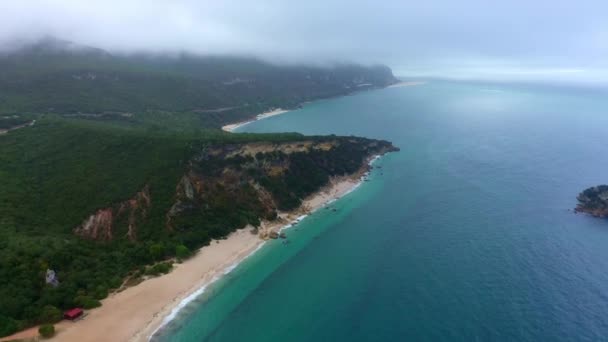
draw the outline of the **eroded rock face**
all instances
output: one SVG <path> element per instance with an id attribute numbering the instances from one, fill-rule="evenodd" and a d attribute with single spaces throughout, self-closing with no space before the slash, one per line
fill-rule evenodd
<path id="1" fill-rule="evenodd" d="M 165 217 L 164 229 L 171 233 L 195 230 L 208 223 L 217 225 L 224 220 L 231 229 L 249 224 L 257 227 L 262 220 L 275 220 L 278 211 L 293 210 L 301 204 L 301 200 L 326 185 L 330 178 L 356 174 L 368 167 L 366 160 L 371 156 L 398 150 L 388 142 L 353 137 L 343 138 L 332 137 L 327 139 L 292 141 L 273 143 L 262 142 L 206 146 L 190 160 L 184 174 L 176 183 L 173 198 L 160 198 L 157 203 L 171 203 L 170 207 L 153 209 L 165 211 L 152 213 L 152 217 Z M 74 233 L 84 238 L 102 241 L 125 238 L 134 241 L 138 241 L 138 235 L 145 236 L 151 231 L 141 229 L 150 213 L 152 201 L 149 186 L 145 187 L 131 198 L 98 210 L 83 220 L 82 224 L 74 229 Z M 163 229 L 162 221 L 144 229 Z"/>
<path id="2" fill-rule="evenodd" d="M 78 235 L 96 240 L 112 240 L 113 210 L 110 208 L 106 208 L 98 210 L 98 211 L 90 216 L 78 227 L 73 231 Z"/>
<path id="3" fill-rule="evenodd" d="M 117 217 L 126 214 L 128 215 L 128 224 L 127 237 L 132 241 L 136 241 L 137 226 L 137 222 L 146 218 L 151 202 L 149 187 L 146 185 L 143 190 L 139 192 L 130 200 L 122 202 L 118 210 Z"/>
<path id="4" fill-rule="evenodd" d="M 134 195 L 131 199 L 122 202 L 115 206 L 100 209 L 83 221 L 84 222 L 73 230 L 75 234 L 85 238 L 103 241 L 111 241 L 115 236 L 115 221 L 120 218 L 127 217 L 127 228 L 126 237 L 132 241 L 136 241 L 137 222 L 145 218 L 151 204 L 151 200 L 148 186 L 145 186 L 142 190 Z"/>

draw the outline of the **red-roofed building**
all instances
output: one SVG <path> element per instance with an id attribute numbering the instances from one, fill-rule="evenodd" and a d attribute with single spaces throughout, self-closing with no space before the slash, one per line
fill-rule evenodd
<path id="1" fill-rule="evenodd" d="M 70 320 L 74 320 L 79 317 L 82 316 L 83 312 L 84 311 L 80 308 L 74 308 L 64 312 L 64 318 Z"/>

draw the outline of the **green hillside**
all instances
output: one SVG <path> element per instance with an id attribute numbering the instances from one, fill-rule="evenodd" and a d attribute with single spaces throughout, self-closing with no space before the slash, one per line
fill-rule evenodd
<path id="1" fill-rule="evenodd" d="M 291 66 L 277 66 L 253 58 L 204 56 L 181 54 L 175 56 L 155 55 L 115 56 L 101 50 L 75 46 L 60 40 L 48 39 L 38 44 L 0 57 L 0 115 L 18 112 L 72 114 L 83 113 L 88 114 L 121 113 L 135 114 L 153 111 L 168 111 L 195 115 L 201 123 L 208 127 L 219 127 L 223 124 L 241 120 L 275 107 L 292 108 L 306 101 L 346 94 L 356 91 L 376 87 L 382 87 L 396 82 L 390 69 L 384 66 L 367 67 L 355 65 L 337 65 L 329 67 Z"/>
<path id="2" fill-rule="evenodd" d="M 65 42 L 52 40 L 0 57 L 0 254 L 0 337 L 35 324 L 55 322 L 64 309 L 76 306 L 93 308 L 112 291 L 140 282 L 143 276 L 169 272 L 173 258 L 182 258 L 214 239 L 222 239 L 234 230 L 276 218 L 277 211 L 298 208 L 303 198 L 327 184 L 331 177 L 349 175 L 361 169 L 370 155 L 395 150 L 389 142 L 355 137 L 306 137 L 299 134 L 232 134 L 216 129 L 225 123 L 237 121 L 273 107 L 290 107 L 312 99 L 344 94 L 369 87 L 379 87 L 395 82 L 388 67 L 339 66 L 330 68 L 295 66 L 275 66 L 249 58 L 114 56 L 97 49 L 67 46 Z M 55 269 L 59 283 L 56 287 L 45 282 L 46 269 Z M 253 145 L 257 153 L 248 152 Z"/>

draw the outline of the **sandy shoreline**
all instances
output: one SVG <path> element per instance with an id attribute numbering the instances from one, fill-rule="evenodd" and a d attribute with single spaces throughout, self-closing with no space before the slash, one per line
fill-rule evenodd
<path id="1" fill-rule="evenodd" d="M 290 111 L 284 109 L 278 108 L 257 115 L 255 118 L 231 124 L 225 125 L 221 129 L 227 132 L 232 132 L 236 129 L 247 124 L 270 117 L 286 113 Z M 389 86 L 386 88 L 404 87 L 409 86 L 413 86 L 422 85 L 428 83 L 425 81 L 403 81 L 396 83 Z"/>
<path id="2" fill-rule="evenodd" d="M 130 338 L 129 341 L 148 341 L 153 334 L 167 322 L 166 318 L 170 315 L 174 316 L 176 312 L 175 308 L 179 306 L 181 302 L 195 292 L 201 293 L 200 289 L 217 279 L 226 273 L 226 269 L 234 266 L 253 254 L 257 249 L 261 248 L 265 241 L 259 236 L 267 236 L 269 232 L 279 232 L 283 227 L 288 226 L 297 221 L 301 216 L 312 212 L 322 207 L 327 203 L 337 199 L 352 191 L 361 181 L 354 176 L 352 177 L 346 177 L 334 180 L 326 187 L 314 195 L 304 200 L 301 207 L 289 213 L 280 213 L 278 220 L 271 222 L 263 222 L 257 235 L 251 234 L 251 227 L 246 228 L 232 234 L 226 239 L 212 245 L 219 249 L 223 249 L 227 242 L 235 240 L 234 236 L 243 235 L 244 234 L 248 236 L 247 243 L 235 242 L 237 244 L 241 243 L 243 247 L 235 258 L 223 263 L 219 263 L 210 271 L 206 275 L 205 280 L 192 287 L 190 291 L 181 295 L 179 299 L 174 301 L 162 311 L 158 313 L 157 317 Z M 208 246 L 201 249 L 201 252 L 210 247 Z M 197 259 L 199 254 L 192 259 Z M 170 276 L 173 272 L 166 276 Z"/>
<path id="3" fill-rule="evenodd" d="M 304 215 L 316 210 L 350 192 L 362 183 L 362 176 L 368 171 L 368 162 L 354 175 L 332 179 L 328 185 L 315 194 L 304 200 L 301 207 L 289 213 L 281 213 L 276 221 L 263 223 L 257 234 L 253 234 L 250 226 L 232 233 L 226 240 L 213 241 L 209 246 L 202 247 L 196 255 L 181 264 L 177 264 L 169 274 L 147 280 L 139 284 L 109 296 L 100 308 L 88 311 L 85 318 L 75 323 L 63 321 L 56 325 L 57 335 L 51 340 L 72 342 L 115 341 L 146 341 L 167 321 L 167 317 L 172 317 L 184 302 L 201 293 L 205 286 L 220 278 L 236 265 L 259 249 L 266 241 L 259 236 L 268 236 L 270 232 L 279 232 L 283 227 L 288 226 L 297 221 Z M 27 339 L 37 336 L 37 328 L 32 328 L 1 339 L 1 341 L 18 338 Z"/>
<path id="4" fill-rule="evenodd" d="M 35 120 L 30 121 L 30 122 L 12 127 L 7 129 L 0 129 L 0 135 L 5 134 L 6 134 L 11 131 L 27 127 L 30 127 L 34 125 L 36 121 L 37 120 Z"/>
<path id="5" fill-rule="evenodd" d="M 386 88 L 404 87 L 409 86 L 414 86 L 426 84 L 428 82 L 422 81 L 403 81 L 391 85 Z"/>
<path id="6" fill-rule="evenodd" d="M 282 114 L 289 112 L 289 110 L 285 110 L 280 108 L 276 109 L 275 109 L 257 115 L 254 119 L 238 122 L 233 124 L 229 124 L 222 127 L 222 130 L 229 132 L 233 132 L 237 128 L 255 121 L 261 120 L 270 117 Z"/>

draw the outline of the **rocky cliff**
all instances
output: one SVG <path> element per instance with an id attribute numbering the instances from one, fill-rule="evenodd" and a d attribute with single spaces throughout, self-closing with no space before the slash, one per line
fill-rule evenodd
<path id="1" fill-rule="evenodd" d="M 74 229 L 74 233 L 79 236 L 96 240 L 108 241 L 113 239 L 117 232 L 115 228 L 116 224 L 122 221 L 126 226 L 126 230 L 123 235 L 131 241 L 136 241 L 136 233 L 137 223 L 145 219 L 151 203 L 149 187 L 145 186 L 141 191 L 135 194 L 132 198 L 112 206 L 100 209 L 85 219 L 79 226 Z"/>
<path id="2" fill-rule="evenodd" d="M 183 176 L 177 181 L 172 205 L 164 210 L 166 232 L 194 240 L 193 246 L 209 238 L 218 238 L 226 235 L 231 231 L 250 224 L 257 227 L 261 220 L 274 220 L 278 211 L 296 209 L 301 203 L 302 199 L 326 185 L 332 177 L 354 174 L 367 166 L 366 161 L 370 156 L 398 150 L 388 142 L 354 137 L 345 138 L 329 137 L 279 143 L 267 143 L 263 142 L 239 144 L 210 145 L 202 147 L 190 160 Z M 74 228 L 74 233 L 85 238 L 103 241 L 124 238 L 137 242 L 139 226 L 145 222 L 153 201 L 150 188 L 146 186 L 129 199 L 98 210 L 83 220 L 82 224 Z"/>

